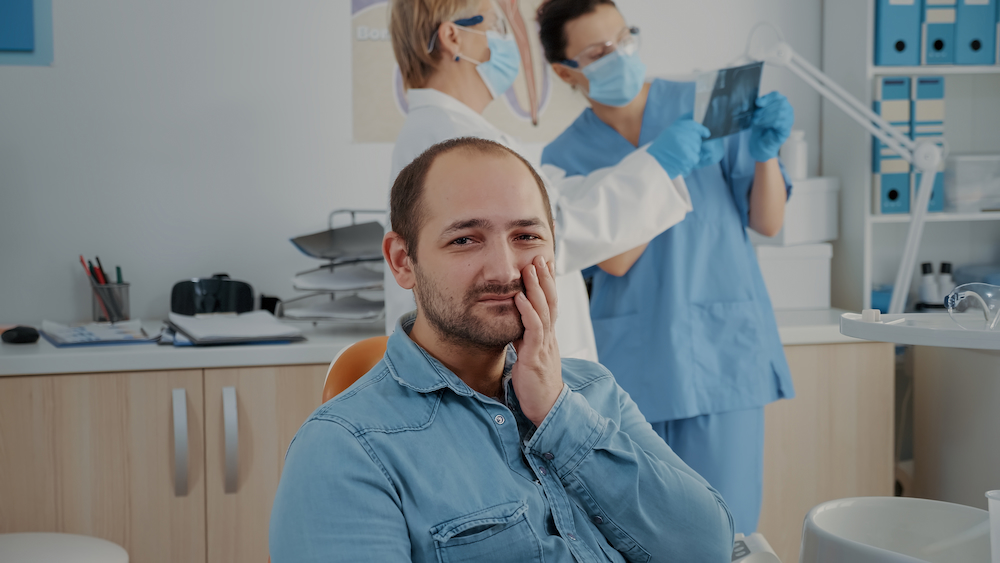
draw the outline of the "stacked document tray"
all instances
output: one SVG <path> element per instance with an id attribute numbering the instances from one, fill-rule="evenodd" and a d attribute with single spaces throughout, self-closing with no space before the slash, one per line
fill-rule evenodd
<path id="1" fill-rule="evenodd" d="M 313 321 L 341 321 L 358 322 L 375 321 L 384 317 L 383 269 L 381 246 L 384 231 L 382 225 L 375 221 L 354 223 L 356 213 L 386 214 L 381 210 L 373 211 L 339 210 L 331 213 L 329 230 L 293 238 L 290 242 L 308 256 L 322 260 L 326 263 L 315 269 L 298 273 L 292 280 L 293 288 L 306 294 L 282 302 L 279 306 L 279 315 L 289 319 Z M 352 224 L 337 228 L 332 227 L 334 216 L 340 213 L 351 213 Z"/>

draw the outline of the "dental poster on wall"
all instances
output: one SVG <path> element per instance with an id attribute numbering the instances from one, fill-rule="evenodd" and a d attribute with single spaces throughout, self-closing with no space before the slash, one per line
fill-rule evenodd
<path id="1" fill-rule="evenodd" d="M 407 104 L 402 78 L 393 54 L 389 32 L 389 0 L 352 0 L 352 59 L 353 139 L 354 143 L 395 142 L 406 116 Z M 522 67 L 514 86 L 487 107 L 483 116 L 500 129 L 525 143 L 549 142 L 565 129 L 587 105 L 584 97 L 559 80 L 545 60 L 538 38 L 534 14 L 541 0 L 517 0 L 528 33 L 538 96 L 538 125 L 533 125 L 525 73 Z"/>

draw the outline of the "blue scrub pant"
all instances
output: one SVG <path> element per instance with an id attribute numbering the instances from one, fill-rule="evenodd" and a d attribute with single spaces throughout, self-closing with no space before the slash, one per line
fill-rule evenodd
<path id="1" fill-rule="evenodd" d="M 763 467 L 764 408 L 759 408 L 704 415 L 691 418 L 653 423 L 652 427 L 666 442 L 682 460 L 709 482 L 723 497 L 734 519 L 735 532 L 748 535 L 756 531 L 762 499 Z"/>

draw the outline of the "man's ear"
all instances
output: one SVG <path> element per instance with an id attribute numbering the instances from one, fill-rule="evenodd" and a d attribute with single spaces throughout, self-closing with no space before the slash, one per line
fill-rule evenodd
<path id="1" fill-rule="evenodd" d="M 439 27 L 437 31 L 437 39 L 438 49 L 442 52 L 444 59 L 442 64 L 454 61 L 459 54 L 461 49 L 459 42 L 459 29 L 453 22 L 443 22 Z"/>
<path id="2" fill-rule="evenodd" d="M 574 73 L 568 66 L 558 63 L 552 63 L 551 66 L 554 73 L 564 82 L 573 87 L 577 87 L 577 73 Z"/>
<path id="3" fill-rule="evenodd" d="M 406 246 L 401 236 L 393 231 L 390 231 L 385 234 L 382 245 L 382 249 L 383 255 L 398 285 L 405 289 L 412 289 L 415 285 L 416 279 L 412 261 L 407 251 Z"/>

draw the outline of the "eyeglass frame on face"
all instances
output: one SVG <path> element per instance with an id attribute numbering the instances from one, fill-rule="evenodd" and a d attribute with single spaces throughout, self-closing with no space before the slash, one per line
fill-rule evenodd
<path id="1" fill-rule="evenodd" d="M 472 27 L 481 24 L 485 21 L 485 16 L 481 14 L 465 18 L 456 19 L 451 22 L 460 28 L 485 35 L 487 33 Z M 493 15 L 495 19 L 487 31 L 494 31 L 503 36 L 507 35 L 509 29 L 505 20 L 497 8 L 494 8 L 488 13 Z M 428 43 L 427 50 L 428 54 L 432 53 L 436 45 L 436 41 L 440 27 L 439 23 L 435 28 Z"/>
<path id="2" fill-rule="evenodd" d="M 586 47 L 582 50 L 573 58 L 563 60 L 560 64 L 571 68 L 575 70 L 579 70 L 597 61 L 620 48 L 627 54 L 632 54 L 638 49 L 640 42 L 640 29 L 636 26 L 625 26 L 619 33 L 615 40 L 592 44 Z M 590 51 L 600 48 L 601 50 L 600 55 L 592 58 L 589 62 L 582 63 L 579 59 Z"/>

